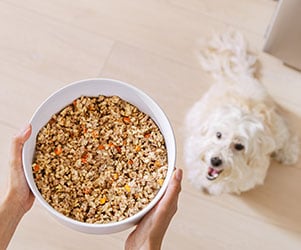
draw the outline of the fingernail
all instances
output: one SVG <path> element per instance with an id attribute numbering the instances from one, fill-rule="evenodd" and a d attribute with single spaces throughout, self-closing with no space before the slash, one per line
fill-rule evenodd
<path id="1" fill-rule="evenodd" d="M 175 176 L 175 178 L 179 181 L 183 180 L 182 179 L 183 173 L 182 169 L 176 169 Z"/>

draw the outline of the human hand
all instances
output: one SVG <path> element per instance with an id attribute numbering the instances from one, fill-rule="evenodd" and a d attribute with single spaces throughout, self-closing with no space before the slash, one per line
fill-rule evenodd
<path id="1" fill-rule="evenodd" d="M 176 169 L 166 191 L 164 195 L 157 205 L 141 220 L 134 230 L 128 237 L 125 244 L 125 250 L 140 250 L 144 249 L 151 250 L 158 250 L 161 248 L 162 240 L 172 218 L 177 211 L 178 197 L 181 190 L 182 170 L 180 169 Z"/>
<path id="2" fill-rule="evenodd" d="M 21 215 L 25 214 L 31 207 L 34 201 L 34 196 L 29 188 L 23 171 L 22 156 L 22 149 L 25 142 L 29 137 L 31 133 L 31 125 L 28 125 L 23 131 L 18 133 L 13 139 L 11 147 L 10 162 L 10 172 L 9 187 L 7 197 L 8 202 L 16 207 Z"/>
<path id="3" fill-rule="evenodd" d="M 6 197 L 0 207 L 0 249 L 6 249 L 20 221 L 25 213 L 31 208 L 34 201 L 34 197 L 27 184 L 23 170 L 22 161 L 22 150 L 24 142 L 28 139 L 31 133 L 31 127 L 29 124 L 25 129 L 13 138 L 11 149 L 10 162 L 10 175 L 8 191 Z"/>

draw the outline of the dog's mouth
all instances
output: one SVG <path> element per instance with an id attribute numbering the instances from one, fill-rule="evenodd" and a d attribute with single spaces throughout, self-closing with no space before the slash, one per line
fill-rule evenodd
<path id="1" fill-rule="evenodd" d="M 212 181 L 218 178 L 219 176 L 223 171 L 223 169 L 217 169 L 210 166 L 208 169 L 208 171 L 206 177 L 208 180 Z"/>

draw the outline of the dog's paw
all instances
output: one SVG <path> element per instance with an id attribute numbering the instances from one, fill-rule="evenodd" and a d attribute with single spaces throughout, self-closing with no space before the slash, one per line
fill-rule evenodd
<path id="1" fill-rule="evenodd" d="M 300 146 L 299 138 L 298 137 L 294 137 L 285 144 L 283 148 L 280 149 L 273 154 L 273 158 L 282 164 L 287 165 L 291 165 L 296 164 L 299 158 Z"/>

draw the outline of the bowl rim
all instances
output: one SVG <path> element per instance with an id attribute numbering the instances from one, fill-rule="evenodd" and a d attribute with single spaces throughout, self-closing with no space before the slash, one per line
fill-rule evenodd
<path id="1" fill-rule="evenodd" d="M 170 138 L 173 152 L 172 155 L 174 159 L 170 159 L 168 154 L 168 168 L 167 175 L 164 180 L 164 183 L 155 196 L 144 208 L 135 214 L 120 221 L 105 223 L 92 223 L 82 222 L 68 217 L 54 209 L 43 197 L 37 188 L 35 181 L 32 183 L 29 176 L 32 175 L 32 170 L 28 171 L 31 167 L 27 169 L 26 167 L 27 161 L 26 150 L 29 146 L 27 142 L 25 142 L 22 151 L 23 168 L 27 182 L 33 194 L 44 208 L 53 215 L 59 218 L 63 222 L 67 222 L 68 225 L 73 225 L 88 229 L 97 229 L 101 228 L 103 229 L 115 227 L 121 227 L 130 223 L 134 223 L 133 226 L 157 204 L 163 196 L 172 177 L 173 172 L 175 168 L 177 151 L 176 146 L 176 141 L 174 131 L 167 116 L 159 104 L 143 91 L 136 87 L 128 83 L 119 80 L 108 78 L 88 78 L 81 80 L 72 82 L 60 88 L 48 96 L 38 107 L 33 114 L 29 122 L 31 125 L 40 114 L 41 116 L 41 109 L 51 100 L 56 98 L 59 94 L 75 85 L 79 85 L 93 81 L 105 82 L 109 82 L 123 86 L 135 92 L 148 101 L 147 106 L 151 105 L 156 111 L 160 113 L 160 119 L 164 118 L 164 122 L 168 128 Z M 157 121 L 154 121 L 159 128 L 163 136 L 166 144 L 166 139 Z M 39 128 L 36 134 L 37 135 L 40 130 L 45 124 Z M 96 96 L 102 95 L 98 91 L 95 95 Z M 166 147 L 167 153 L 170 151 Z M 126 229 L 118 230 L 119 232 Z M 127 100 L 124 100 L 130 103 L 133 104 Z M 67 102 L 65 106 L 69 104 Z M 81 97 L 79 96 L 75 98 Z M 152 120 L 154 120 L 152 116 Z"/>

